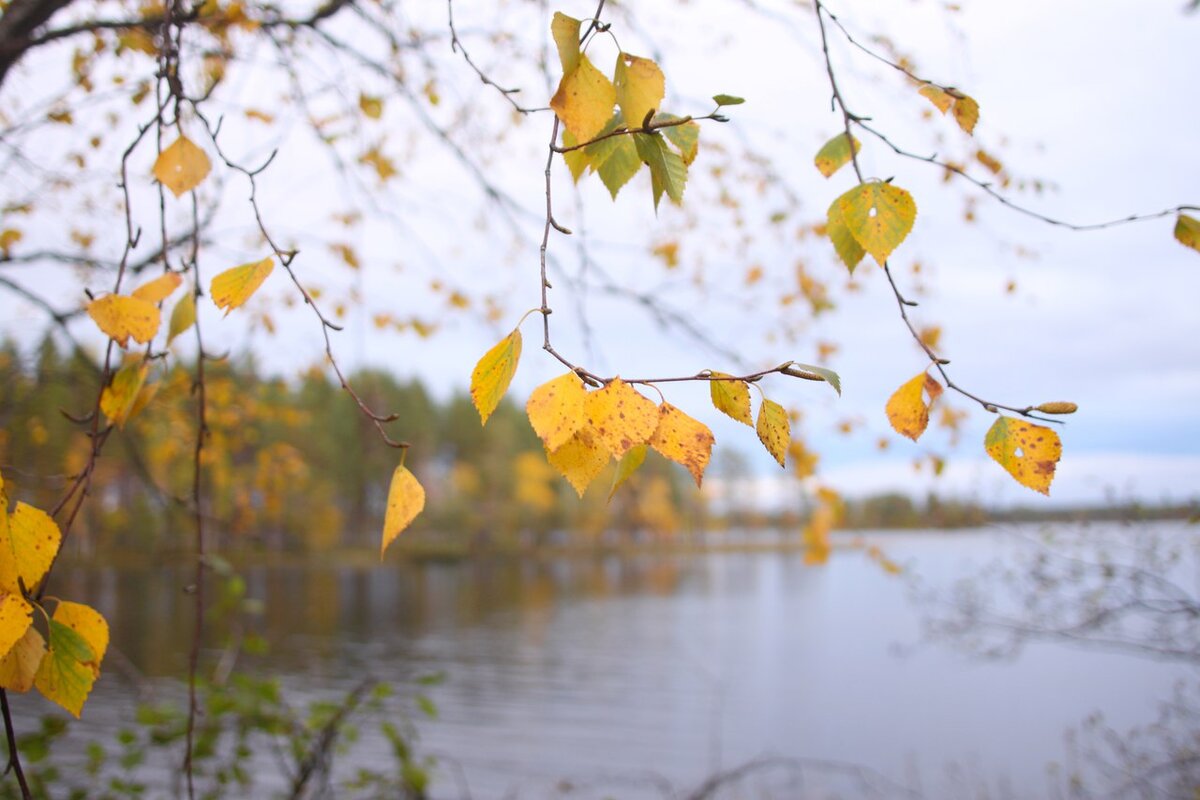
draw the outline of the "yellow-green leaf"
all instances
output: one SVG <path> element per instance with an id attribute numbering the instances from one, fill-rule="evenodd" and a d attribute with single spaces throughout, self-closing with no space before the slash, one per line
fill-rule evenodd
<path id="1" fill-rule="evenodd" d="M 915 203 L 907 191 L 894 185 L 877 181 L 858 185 L 835 200 L 847 228 L 858 244 L 882 266 L 888 257 L 904 240 L 913 227 L 917 211 Z"/>
<path id="2" fill-rule="evenodd" d="M 979 107 L 975 100 L 969 96 L 958 94 L 955 98 L 953 109 L 954 118 L 962 130 L 968 134 L 972 134 L 979 118 Z"/>
<path id="3" fill-rule="evenodd" d="M 929 421 L 929 412 L 933 402 L 942 392 L 942 386 L 926 373 L 922 372 L 900 386 L 887 401 L 886 411 L 890 424 L 900 434 L 916 441 L 926 429 Z M 923 399 L 926 393 L 930 398 L 928 403 Z"/>
<path id="4" fill-rule="evenodd" d="M 196 317 L 195 297 L 194 292 L 189 289 L 175 304 L 169 321 L 168 346 L 179 335 L 187 330 L 195 323 Z"/>
<path id="5" fill-rule="evenodd" d="M 790 424 L 786 410 L 778 404 L 768 399 L 764 398 L 760 406 L 756 427 L 756 431 L 760 440 L 769 453 L 776 459 L 780 466 L 784 468 L 787 451 L 790 441 Z"/>
<path id="6" fill-rule="evenodd" d="M 614 71 L 614 85 L 617 104 L 621 110 L 626 125 L 631 129 L 642 127 L 647 115 L 658 110 L 665 93 L 665 79 L 661 70 L 653 60 L 635 56 L 625 53 L 619 53 Z"/>
<path id="7" fill-rule="evenodd" d="M 30 625 L 25 632 L 24 636 L 15 643 L 4 657 L 0 659 L 0 688 L 23 693 L 28 691 L 33 687 L 36 674 L 45 653 L 45 640 L 36 628 Z"/>
<path id="8" fill-rule="evenodd" d="M 387 548 L 411 523 L 423 509 L 425 504 L 425 493 L 422 486 L 408 468 L 400 464 L 393 472 L 388 494 L 384 526 L 382 534 L 380 554 L 382 558 Z"/>
<path id="9" fill-rule="evenodd" d="M 853 155 L 857 154 L 861 148 L 861 143 L 855 138 L 849 136 L 844 132 L 835 136 L 825 143 L 815 156 L 814 161 L 815 166 L 824 177 L 828 178 L 852 159 Z"/>
<path id="10" fill-rule="evenodd" d="M 659 130 L 679 151 L 685 165 L 690 166 L 697 156 L 700 125 L 694 121 L 690 121 L 664 127 Z M 671 114 L 660 114 L 655 115 L 653 122 L 657 123 L 677 121 L 681 118 Z"/>
<path id="11" fill-rule="evenodd" d="M 514 329 L 511 333 L 490 349 L 477 363 L 472 373 L 470 387 L 470 393 L 474 404 L 481 417 L 481 424 L 485 424 L 505 394 L 516 371 L 521 354 L 522 340 L 519 329 Z"/>
<path id="12" fill-rule="evenodd" d="M 556 470 L 566 478 L 581 498 L 587 488 L 603 470 L 610 458 L 608 450 L 599 442 L 593 431 L 585 427 L 579 430 L 559 448 L 553 451 L 547 451 L 547 460 Z"/>
<path id="13" fill-rule="evenodd" d="M 640 467 L 644 461 L 649 445 L 641 444 L 630 449 L 618 462 L 613 481 L 608 498 L 610 502 L 619 487 L 629 479 Z"/>
<path id="14" fill-rule="evenodd" d="M 32 606 L 18 593 L 0 593 L 0 654 L 7 654 L 25 635 L 31 624 Z"/>
<path id="15" fill-rule="evenodd" d="M 153 169 L 153 175 L 177 197 L 193 189 L 201 183 L 211 170 L 211 163 L 206 153 L 185 136 L 180 136 L 177 140 L 161 152 L 156 160 Z"/>
<path id="16" fill-rule="evenodd" d="M 131 296 L 153 304 L 157 304 L 171 295 L 183 280 L 178 273 L 168 272 L 150 281 L 131 292 Z"/>
<path id="17" fill-rule="evenodd" d="M 220 309 L 225 309 L 226 317 L 232 310 L 244 305 L 272 272 L 274 267 L 274 259 L 269 256 L 257 262 L 252 262 L 228 269 L 214 277 L 210 286 L 210 294 L 215 305 Z"/>
<path id="18" fill-rule="evenodd" d="M 840 376 L 834 371 L 823 367 L 797 362 L 791 362 L 783 370 L 784 374 L 808 380 L 828 383 L 840 397 L 841 393 Z"/>
<path id="19" fill-rule="evenodd" d="M 21 584 L 29 591 L 33 591 L 51 565 L 61 543 L 61 534 L 57 525 L 51 517 L 43 511 L 23 503 L 19 503 L 8 519 L 7 537 L 0 544 L 0 592 L 19 593 Z"/>
<path id="20" fill-rule="evenodd" d="M 939 87 L 925 82 L 918 90 L 919 94 L 926 98 L 931 103 L 943 114 L 947 112 L 953 103 L 953 98 L 947 93 Z"/>
<path id="21" fill-rule="evenodd" d="M 1174 231 L 1174 237 L 1182 244 L 1195 250 L 1200 251 L 1200 221 L 1186 214 L 1179 214 Z"/>
<path id="22" fill-rule="evenodd" d="M 586 393 L 578 376 L 571 371 L 537 387 L 531 394 L 527 402 L 526 409 L 530 423 L 548 451 L 556 450 L 567 442 L 584 423 L 584 404 Z"/>
<path id="23" fill-rule="evenodd" d="M 601 389 L 588 393 L 585 399 L 585 417 L 600 444 L 618 459 L 634 446 L 647 442 L 658 426 L 658 414 L 656 405 L 618 377 Z"/>
<path id="24" fill-rule="evenodd" d="M 1061 442 L 1057 433 L 1052 429 L 1014 418 L 1001 416 L 992 425 L 985 437 L 985 447 L 989 455 L 1002 466 L 1022 485 L 1047 495 L 1062 451 Z"/>
<path id="25" fill-rule="evenodd" d="M 614 199 L 620 190 L 641 168 L 642 163 L 632 137 L 627 135 L 617 135 L 595 142 L 584 149 L 593 167 Z M 612 116 L 600 134 L 608 133 L 622 124 L 620 114 L 618 113 Z"/>
<path id="26" fill-rule="evenodd" d="M 35 685 L 46 698 L 58 704 L 78 718 L 98 675 L 99 661 L 94 650 L 85 637 L 58 619 L 58 609 L 49 624 L 49 638 L 47 650 L 41 661 L 35 677 Z"/>
<path id="27" fill-rule="evenodd" d="M 557 11 L 552 18 L 551 29 L 561 63 L 564 76 L 575 70 L 581 57 L 580 46 L 580 20 L 568 16 Z"/>
<path id="28" fill-rule="evenodd" d="M 827 213 L 827 226 L 826 231 L 833 245 L 838 256 L 846 265 L 852 275 L 855 268 L 865 255 L 865 251 L 852 234 L 844 219 L 842 210 L 838 200 L 834 200 Z"/>
<path id="29" fill-rule="evenodd" d="M 103 332 L 123 347 L 127 347 L 130 336 L 140 344 L 146 344 L 156 335 L 161 321 L 161 316 L 158 308 L 154 304 L 135 297 L 116 295 L 107 295 L 88 303 L 87 310 L 89 315 Z"/>
<path id="30" fill-rule="evenodd" d="M 611 81 L 592 65 L 587 56 L 581 56 L 575 69 L 565 74 L 549 104 L 558 117 L 579 142 L 588 142 L 602 130 L 611 116 L 616 100 L 615 89 Z"/>
<path id="31" fill-rule="evenodd" d="M 681 156 L 668 147 L 663 137 L 659 134 L 640 134 L 633 134 L 634 142 L 638 156 L 650 168 L 652 190 L 656 209 L 664 192 L 675 203 L 681 203 L 687 177 L 687 167 Z"/>
<path id="32" fill-rule="evenodd" d="M 712 371 L 711 375 L 714 380 L 709 381 L 711 402 L 715 408 L 733 419 L 753 427 L 754 423 L 751 410 L 751 400 L 747 382 L 737 380 L 730 380 L 731 376 L 725 373 Z"/>
<path id="33" fill-rule="evenodd" d="M 100 407 L 110 422 L 122 429 L 129 418 L 149 370 L 149 364 L 144 361 L 133 360 L 122 366 L 113 377 L 109 385 L 101 392 Z"/>
<path id="34" fill-rule="evenodd" d="M 701 485 L 703 474 L 710 460 L 714 437 L 709 428 L 667 402 L 663 402 L 659 407 L 659 418 L 658 425 L 648 443 L 655 450 L 665 457 L 685 467 L 695 480 L 697 487 Z"/>
<path id="35" fill-rule="evenodd" d="M 564 161 L 567 165 L 574 182 L 577 183 L 590 164 L 590 159 L 587 153 L 587 148 L 573 150 L 562 153 Z M 564 148 L 574 147 L 580 142 L 568 131 L 563 131 L 562 143 Z"/>

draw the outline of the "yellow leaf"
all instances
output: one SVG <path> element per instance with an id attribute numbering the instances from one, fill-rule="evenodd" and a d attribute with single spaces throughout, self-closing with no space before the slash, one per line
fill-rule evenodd
<path id="1" fill-rule="evenodd" d="M 663 456 L 684 466 L 695 480 L 697 487 L 701 485 L 703 474 L 708 464 L 714 442 L 714 436 L 706 426 L 668 403 L 664 402 L 659 406 L 659 423 L 648 444 Z"/>
<path id="2" fill-rule="evenodd" d="M 514 329 L 511 333 L 490 349 L 477 363 L 472 373 L 470 387 L 472 399 L 484 426 L 506 392 L 516 371 L 521 354 L 522 338 L 519 329 Z"/>
<path id="3" fill-rule="evenodd" d="M 845 221 L 839 201 L 835 200 L 828 210 L 826 231 L 833 245 L 838 256 L 848 268 L 851 274 L 864 256 L 866 252 L 854 237 Z"/>
<path id="4" fill-rule="evenodd" d="M 575 183 L 577 183 L 591 162 L 586 148 L 568 151 L 562 154 Z M 575 147 L 579 143 L 569 131 L 564 131 L 562 138 L 563 148 Z"/>
<path id="5" fill-rule="evenodd" d="M 918 90 L 919 94 L 928 99 L 943 115 L 947 112 L 953 103 L 953 98 L 939 87 L 932 84 L 926 83 L 921 86 Z"/>
<path id="6" fill-rule="evenodd" d="M 42 659 L 35 677 L 35 685 L 46 698 L 58 704 L 78 718 L 100 670 L 100 666 L 108 641 L 108 627 L 102 616 L 86 606 L 74 603 L 60 602 L 49 624 L 48 648 Z"/>
<path id="7" fill-rule="evenodd" d="M 149 370 L 149 364 L 143 361 L 131 361 L 120 368 L 113 377 L 109 385 L 101 392 L 100 407 L 110 422 L 123 429 L 126 422 L 133 416 L 131 413 Z"/>
<path id="8" fill-rule="evenodd" d="M 527 415 L 534 430 L 549 452 L 558 449 L 584 424 L 584 402 L 586 393 L 579 378 L 571 371 L 540 386 L 532 392 L 526 406 Z"/>
<path id="9" fill-rule="evenodd" d="M 24 634 L 0 661 L 0 688 L 18 692 L 27 692 L 33 687 L 35 676 L 45 652 L 45 640 L 36 628 L 30 625 Z"/>
<path id="10" fill-rule="evenodd" d="M 1200 251 L 1200 221 L 1192 217 L 1185 214 L 1179 214 L 1174 231 L 1174 237 L 1182 244 L 1195 250 Z"/>
<path id="11" fill-rule="evenodd" d="M 127 419 L 132 419 L 138 416 L 152 400 L 157 393 L 160 386 L 160 382 L 145 383 L 136 396 L 132 405 L 127 414 Z"/>
<path id="12" fill-rule="evenodd" d="M 18 593 L 0 593 L 0 654 L 7 654 L 25 635 L 31 624 L 32 606 Z"/>
<path id="13" fill-rule="evenodd" d="M 92 661 L 85 663 L 99 676 L 101 664 L 109 643 L 109 628 L 105 619 L 99 612 L 84 604 L 59 600 L 52 619 L 66 626 L 85 640 L 91 649 L 94 657 Z"/>
<path id="14" fill-rule="evenodd" d="M 858 153 L 861 148 L 861 144 L 856 138 L 850 137 L 844 132 L 835 136 L 825 143 L 815 156 L 814 161 L 815 166 L 824 177 L 828 178 L 852 159 L 853 155 Z M 853 143 L 853 154 L 849 142 Z"/>
<path id="15" fill-rule="evenodd" d="M 922 372 L 899 387 L 887 401 L 886 412 L 892 427 L 900 434 L 916 441 L 926 429 L 929 421 L 929 413 L 933 402 L 942 392 L 942 386 L 926 373 Z M 926 392 L 929 396 L 929 402 L 925 403 L 924 396 Z"/>
<path id="16" fill-rule="evenodd" d="M 881 266 L 912 229 L 917 213 L 915 202 L 907 191 L 894 185 L 877 181 L 873 181 L 856 186 L 834 201 L 841 213 L 842 219 L 852 236 L 864 250 L 872 255 Z"/>
<path id="17" fill-rule="evenodd" d="M 153 167 L 153 175 L 177 197 L 193 189 L 201 183 L 211 170 L 211 163 L 206 153 L 185 136 L 180 136 L 177 140 L 160 153 Z"/>
<path id="18" fill-rule="evenodd" d="M 162 319 L 159 310 L 154 304 L 138 298 L 118 295 L 107 295 L 89 303 L 87 307 L 88 313 L 102 331 L 122 347 L 126 347 L 130 336 L 140 344 L 146 344 L 156 335 Z"/>
<path id="19" fill-rule="evenodd" d="M 0 544 L 0 592 L 19 593 L 21 584 L 29 591 L 33 591 L 51 565 L 61 543 L 61 534 L 57 525 L 51 517 L 43 511 L 20 502 L 8 519 L 7 535 Z"/>
<path id="20" fill-rule="evenodd" d="M 1047 495 L 1062 451 L 1061 442 L 1057 433 L 1052 429 L 1010 417 L 1000 416 L 985 435 L 985 447 L 989 455 L 1002 466 L 1022 485 Z"/>
<path id="21" fill-rule="evenodd" d="M 23 238 L 23 232 L 17 229 L 8 228 L 0 232 L 0 252 L 7 255 L 12 246 L 18 242 Z"/>
<path id="22" fill-rule="evenodd" d="M 625 124 L 631 129 L 641 127 L 649 113 L 658 110 L 665 93 L 665 79 L 661 70 L 653 60 L 620 53 L 617 58 L 614 74 L 614 85 L 616 101 L 622 112 Z"/>
<path id="23" fill-rule="evenodd" d="M 715 408 L 733 419 L 752 427 L 754 424 L 751 409 L 751 399 L 747 383 L 739 380 L 730 380 L 731 376 L 725 373 L 712 371 L 710 376 L 723 380 L 710 380 L 710 395 L 712 404 Z"/>
<path id="24" fill-rule="evenodd" d="M 632 447 L 647 442 L 658 426 L 657 406 L 618 377 L 601 389 L 587 394 L 585 401 L 585 416 L 597 439 L 612 455 L 619 459 Z"/>
<path id="25" fill-rule="evenodd" d="M 210 294 L 216 306 L 225 309 L 227 317 L 232 310 L 241 306 L 247 301 L 273 271 L 274 265 L 273 258 L 269 256 L 260 261 L 248 263 L 227 270 L 214 277 L 210 286 Z"/>
<path id="26" fill-rule="evenodd" d="M 550 104 L 558 117 L 579 142 L 588 142 L 602 130 L 612 114 L 612 110 L 616 100 L 615 88 L 609 80 L 593 66 L 586 56 L 581 56 L 575 69 L 565 74 Z"/>
<path id="27" fill-rule="evenodd" d="M 161 302 L 171 295 L 183 280 L 178 273 L 168 272 L 135 289 L 130 296 L 153 304 Z"/>
<path id="28" fill-rule="evenodd" d="M 618 462 L 613 481 L 608 498 L 610 502 L 619 487 L 631 477 L 640 467 L 644 461 L 649 445 L 643 444 L 631 448 Z"/>
<path id="29" fill-rule="evenodd" d="M 389 488 L 386 513 L 382 536 L 380 553 L 382 558 L 387 548 L 409 525 L 423 509 L 425 504 L 425 491 L 413 474 L 404 466 L 400 464 L 394 471 Z"/>
<path id="30" fill-rule="evenodd" d="M 577 431 L 569 440 L 556 450 L 547 452 L 547 461 L 572 484 L 578 495 L 582 497 L 587 488 L 602 471 L 609 461 L 609 453 L 596 437 L 595 432 L 585 427 Z"/>
<path id="31" fill-rule="evenodd" d="M 972 134 L 979 117 L 979 107 L 975 100 L 968 96 L 959 94 L 955 98 L 953 112 L 954 118 L 962 130 L 968 134 Z"/>
<path id="32" fill-rule="evenodd" d="M 764 398 L 760 406 L 756 427 L 756 431 L 760 440 L 769 453 L 777 460 L 781 467 L 785 466 L 785 461 L 790 439 L 790 424 L 787 413 L 779 404 Z"/>
<path id="33" fill-rule="evenodd" d="M 581 58 L 580 47 L 580 33 L 581 21 L 556 11 L 553 17 L 551 25 L 552 36 L 555 42 L 562 67 L 564 76 L 575 70 Z"/>
<path id="34" fill-rule="evenodd" d="M 187 330 L 195 323 L 196 317 L 195 297 L 194 292 L 190 290 L 175 304 L 169 321 L 168 346 L 179 335 Z"/>
<path id="35" fill-rule="evenodd" d="M 383 110 L 383 102 L 381 98 L 367 95 L 360 93 L 359 100 L 359 106 L 364 115 L 371 119 L 379 120 Z"/>

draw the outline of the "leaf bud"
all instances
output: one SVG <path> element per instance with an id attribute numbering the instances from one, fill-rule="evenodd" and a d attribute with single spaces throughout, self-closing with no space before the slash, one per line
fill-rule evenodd
<path id="1" fill-rule="evenodd" d="M 1078 407 L 1074 402 L 1056 401 L 1041 404 L 1036 406 L 1036 410 L 1043 413 L 1056 415 L 1071 414 L 1076 412 Z"/>

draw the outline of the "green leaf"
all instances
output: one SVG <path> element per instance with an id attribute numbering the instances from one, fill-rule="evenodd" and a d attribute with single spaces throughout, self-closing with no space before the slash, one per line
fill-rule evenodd
<path id="1" fill-rule="evenodd" d="M 664 192 L 675 203 L 681 203 L 687 176 L 687 167 L 681 156 L 670 149 L 660 134 L 634 134 L 635 145 L 640 159 L 650 167 L 652 186 L 656 210 Z"/>
<path id="2" fill-rule="evenodd" d="M 644 462 L 649 445 L 643 443 L 635 446 L 625 453 L 619 461 L 615 472 L 613 482 L 607 499 L 611 500 L 618 488 L 636 472 Z"/>
<path id="3" fill-rule="evenodd" d="M 630 135 L 616 135 L 588 145 L 584 150 L 592 166 L 614 199 L 622 187 L 635 175 L 642 165 L 635 145 Z M 616 113 L 598 135 L 603 135 L 613 131 L 623 124 L 620 114 Z"/>
<path id="4" fill-rule="evenodd" d="M 878 180 L 861 184 L 845 193 L 835 201 L 845 225 L 858 244 L 882 266 L 890 255 L 908 235 L 914 224 L 917 212 L 915 203 L 907 190 Z"/>
<path id="5" fill-rule="evenodd" d="M 93 650 L 84 637 L 61 622 L 51 619 L 49 625 L 49 639 L 47 652 L 42 659 L 35 680 L 35 685 L 46 698 L 58 704 L 78 718 L 97 677 L 97 670 L 90 665 L 96 659 Z"/>
<path id="6" fill-rule="evenodd" d="M 835 372 L 826 368 L 796 362 L 792 362 L 790 366 L 784 370 L 786 374 L 808 380 L 822 380 L 832 386 L 840 397 L 841 393 L 840 376 Z"/>
<path id="7" fill-rule="evenodd" d="M 662 128 L 660 132 L 678 149 L 685 164 L 690 166 L 698 153 L 698 143 L 700 132 L 700 125 L 692 120 L 685 123 L 673 125 Z M 654 123 L 673 122 L 682 118 L 669 114 L 657 114 L 654 118 Z"/>
<path id="8" fill-rule="evenodd" d="M 853 155 L 860 151 L 861 143 L 844 132 L 835 136 L 823 145 L 814 158 L 814 164 L 823 176 L 828 178 L 852 159 Z M 853 154 L 851 150 L 851 141 L 853 145 Z"/>
<path id="9" fill-rule="evenodd" d="M 1184 214 L 1180 214 L 1174 229 L 1174 236 L 1180 243 L 1195 250 L 1200 251 L 1200 221 L 1190 216 Z"/>
<path id="10" fill-rule="evenodd" d="M 718 106 L 730 106 L 743 104 L 745 101 L 743 98 L 726 94 L 717 94 L 712 98 Z"/>

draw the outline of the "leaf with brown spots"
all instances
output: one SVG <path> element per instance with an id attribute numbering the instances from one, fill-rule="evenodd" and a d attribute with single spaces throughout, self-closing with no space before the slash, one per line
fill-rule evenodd
<path id="1" fill-rule="evenodd" d="M 601 389 L 587 394 L 585 401 L 585 417 L 599 442 L 615 457 L 619 459 L 632 447 L 647 442 L 658 426 L 657 406 L 618 377 Z"/>
<path id="2" fill-rule="evenodd" d="M 979 106 L 973 98 L 960 93 L 955 96 L 953 111 L 954 117 L 960 128 L 969 135 L 973 135 L 973 131 L 977 124 L 979 117 Z"/>
<path id="3" fill-rule="evenodd" d="M 481 424 L 485 424 L 505 394 L 516 371 L 521 354 L 522 338 L 519 329 L 514 329 L 511 333 L 490 349 L 477 363 L 472 373 L 470 387 L 470 393 L 474 404 L 481 417 Z"/>
<path id="4" fill-rule="evenodd" d="M 659 419 L 657 428 L 649 440 L 649 445 L 663 456 L 684 466 L 694 478 L 697 488 L 701 485 L 703 474 L 710 459 L 715 437 L 706 426 L 668 403 L 664 402 L 659 407 Z"/>
<path id="5" fill-rule="evenodd" d="M 6 654 L 18 644 L 30 628 L 32 620 L 32 606 L 18 593 L 0 593 L 0 654 Z"/>
<path id="6" fill-rule="evenodd" d="M 532 427 L 549 451 L 558 450 L 584 423 L 584 402 L 586 394 L 581 381 L 573 372 L 569 372 L 537 387 L 531 394 L 526 405 L 527 414 Z"/>
<path id="7" fill-rule="evenodd" d="M 578 495 L 582 497 L 588 487 L 603 470 L 610 460 L 609 452 L 597 439 L 594 431 L 584 427 L 577 431 L 560 447 L 554 451 L 547 451 L 547 461 L 572 484 Z"/>
<path id="8" fill-rule="evenodd" d="M 1052 429 L 1010 417 L 1000 416 L 992 426 L 985 436 L 985 447 L 989 455 L 1002 466 L 1022 485 L 1047 495 L 1062 451 L 1061 442 L 1057 433 Z"/>
<path id="9" fill-rule="evenodd" d="M 873 256 L 879 265 L 883 266 L 888 257 L 904 240 L 912 229 L 917 215 L 917 209 L 911 194 L 901 187 L 879 181 L 870 181 L 853 188 L 835 200 L 842 221 L 862 249 Z"/>
<path id="10" fill-rule="evenodd" d="M 23 503 L 18 503 L 14 511 L 8 518 L 7 534 L 0 543 L 0 592 L 20 594 L 22 583 L 26 590 L 32 591 L 41 580 L 52 563 L 61 543 L 61 534 L 58 526 L 50 516 L 41 510 Z"/>
<path id="11" fill-rule="evenodd" d="M 778 404 L 768 399 L 764 398 L 760 406 L 756 427 L 756 431 L 760 440 L 768 451 L 777 461 L 781 467 L 785 467 L 785 461 L 790 439 L 790 424 L 786 410 Z"/>
<path id="12" fill-rule="evenodd" d="M 715 408 L 733 419 L 753 427 L 753 419 L 751 409 L 751 400 L 747 382 L 738 380 L 733 380 L 731 376 L 725 373 L 713 371 L 709 374 L 714 379 L 709 381 L 711 402 Z"/>

